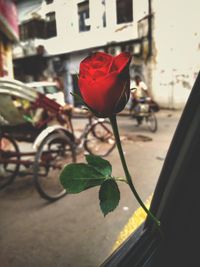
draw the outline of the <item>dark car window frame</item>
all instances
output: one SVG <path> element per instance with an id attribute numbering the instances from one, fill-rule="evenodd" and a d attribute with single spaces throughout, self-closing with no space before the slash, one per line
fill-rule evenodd
<path id="1" fill-rule="evenodd" d="M 199 210 L 200 196 L 199 192 L 200 190 L 200 73 L 199 73 L 184 109 L 168 151 L 153 197 L 151 205 L 151 210 L 161 222 L 162 232 L 161 235 L 148 216 L 144 223 L 100 266 L 103 267 L 126 267 L 130 266 L 137 267 L 159 267 L 200 266 L 200 258 L 197 244 L 200 237 L 200 220 L 198 214 Z"/>

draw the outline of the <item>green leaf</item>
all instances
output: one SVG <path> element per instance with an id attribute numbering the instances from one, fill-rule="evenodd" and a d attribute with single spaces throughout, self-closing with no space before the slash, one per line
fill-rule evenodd
<path id="1" fill-rule="evenodd" d="M 99 156 L 91 155 L 86 155 L 86 159 L 89 165 L 91 165 L 98 171 L 103 175 L 106 176 L 110 176 L 112 172 L 112 167 L 109 161 L 108 161 L 104 159 Z"/>
<path id="2" fill-rule="evenodd" d="M 117 184 L 115 180 L 113 179 L 108 179 L 104 181 L 100 188 L 99 194 L 100 204 L 101 209 L 105 217 L 109 212 L 110 212 L 114 210 L 117 206 L 119 202 L 120 198 L 120 192 Z"/>
<path id="3" fill-rule="evenodd" d="M 97 186 L 102 184 L 106 177 L 105 177 L 92 166 L 89 165 L 84 163 L 71 163 L 73 164 L 66 165 L 63 169 L 60 175 L 60 181 L 63 186 L 67 191 L 69 193 L 78 193 L 83 191 L 91 187 Z"/>

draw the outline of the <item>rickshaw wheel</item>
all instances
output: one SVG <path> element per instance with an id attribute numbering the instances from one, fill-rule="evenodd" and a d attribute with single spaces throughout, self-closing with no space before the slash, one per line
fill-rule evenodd
<path id="1" fill-rule="evenodd" d="M 88 153 L 95 155 L 104 157 L 108 155 L 114 149 L 116 144 L 111 125 L 109 121 L 99 121 L 92 125 L 92 126 L 88 131 L 85 138 L 84 147 Z"/>
<path id="2" fill-rule="evenodd" d="M 2 189 L 12 183 L 18 173 L 20 165 L 19 160 L 20 162 L 20 152 L 17 144 L 15 140 L 12 138 L 8 136 L 4 135 L 0 135 L 0 189 Z"/>
<path id="3" fill-rule="evenodd" d="M 42 198 L 46 199 L 50 201 L 54 201 L 64 196 L 67 192 L 62 186 L 59 179 L 59 175 L 64 165 L 71 163 L 76 161 L 76 156 L 74 146 L 69 137 L 62 133 L 55 133 L 48 136 L 44 139 L 40 145 L 35 157 L 34 168 L 34 180 L 36 188 Z"/>
<path id="4" fill-rule="evenodd" d="M 149 130 L 152 132 L 156 132 L 158 127 L 157 124 L 157 120 L 154 112 L 152 111 L 150 111 L 150 112 L 147 118 L 146 118 Z"/>

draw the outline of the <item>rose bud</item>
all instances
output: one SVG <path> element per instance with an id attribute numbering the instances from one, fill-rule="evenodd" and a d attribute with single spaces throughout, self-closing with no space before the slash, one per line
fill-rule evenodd
<path id="1" fill-rule="evenodd" d="M 124 52 L 114 57 L 111 55 L 101 52 L 96 52 L 85 58 L 80 64 L 79 79 L 78 83 L 83 100 L 88 107 L 94 112 L 96 116 L 101 117 L 109 117 L 119 112 L 124 108 L 128 101 L 130 94 L 130 83 L 129 66 L 131 61 L 131 57 L 129 53 Z"/>

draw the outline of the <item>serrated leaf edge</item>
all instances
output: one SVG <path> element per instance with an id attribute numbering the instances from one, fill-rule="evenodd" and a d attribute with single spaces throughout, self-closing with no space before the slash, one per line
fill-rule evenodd
<path id="1" fill-rule="evenodd" d="M 101 185 L 100 184 L 99 195 L 99 202 L 101 210 L 104 216 L 105 217 L 108 213 L 112 212 L 118 207 L 120 199 L 120 191 L 117 183 L 114 177 L 110 177 L 112 178 L 105 179 Z M 100 191 L 103 184 L 106 180 L 112 180 L 116 183 L 118 191 L 119 191 L 119 198 L 118 202 L 114 208 L 106 212 L 105 213 L 102 209 L 100 197 Z"/>
<path id="2" fill-rule="evenodd" d="M 102 159 L 103 161 L 108 162 L 109 166 L 110 164 L 111 170 L 110 174 L 106 175 L 105 178 L 111 178 L 112 176 L 111 177 L 112 171 L 112 167 L 111 163 L 107 160 L 106 160 L 99 156 L 95 156 L 93 157 L 98 157 Z M 85 155 L 86 160 L 88 164 L 89 165 L 93 167 L 94 169 L 95 167 L 95 170 L 101 174 L 105 175 L 101 172 L 100 171 L 97 167 L 94 166 L 96 165 L 91 165 L 93 164 L 89 163 L 87 158 L 89 157 L 87 156 L 94 156 L 92 155 Z"/>

